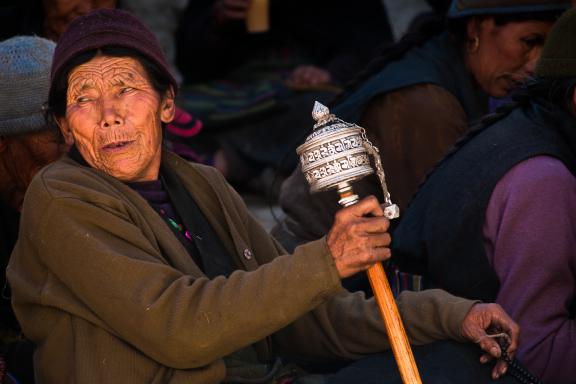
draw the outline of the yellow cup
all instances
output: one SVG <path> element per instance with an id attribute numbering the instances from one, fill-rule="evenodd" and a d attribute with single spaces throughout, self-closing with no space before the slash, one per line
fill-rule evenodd
<path id="1" fill-rule="evenodd" d="M 246 18 L 246 27 L 248 32 L 253 33 L 258 33 L 265 32 L 269 30 L 269 0 L 252 0 Z"/>

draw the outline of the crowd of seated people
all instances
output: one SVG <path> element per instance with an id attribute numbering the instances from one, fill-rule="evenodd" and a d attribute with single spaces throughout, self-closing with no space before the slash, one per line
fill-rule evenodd
<path id="1" fill-rule="evenodd" d="M 1 255 L 0 383 L 121 382 L 296 383 L 402 382 L 377 305 L 363 271 L 375 263 L 422 279 L 421 290 L 398 292 L 396 300 L 424 382 L 513 382 L 515 374 L 560 384 L 573 382 L 576 353 L 576 225 L 570 216 L 575 201 L 576 51 L 569 42 L 576 33 L 576 14 L 569 1 L 412 0 L 401 5 L 375 0 L 353 7 L 347 1 L 291 2 L 268 0 L 268 30 L 249 32 L 247 19 L 256 0 L 38 1 L 1 4 L 0 19 L 6 21 L 0 43 L 0 244 Z M 326 103 L 337 117 L 365 128 L 368 138 L 378 147 L 392 198 L 401 208 L 401 218 L 388 222 L 381 207 L 383 195 L 376 177 L 369 176 L 353 184 L 362 201 L 342 210 L 335 192 L 310 193 L 294 150 L 312 130 L 311 110 L 315 100 Z M 233 188 L 266 194 L 272 186 L 269 178 L 285 180 L 275 196 L 286 215 L 269 234 L 257 223 Z"/>

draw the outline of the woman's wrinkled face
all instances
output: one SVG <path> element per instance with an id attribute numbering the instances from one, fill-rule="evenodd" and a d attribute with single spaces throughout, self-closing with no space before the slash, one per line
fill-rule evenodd
<path id="1" fill-rule="evenodd" d="M 480 19 L 471 19 L 466 26 L 470 42 L 467 48 L 466 60 L 469 69 L 482 89 L 491 96 L 499 98 L 507 96 L 513 89 L 525 82 L 528 77 L 533 75 L 535 67 L 548 33 L 553 24 L 552 22 L 534 20 L 511 22 L 501 25 L 497 25 L 492 17 Z M 475 38 L 478 38 L 478 44 L 474 43 Z"/>
<path id="2" fill-rule="evenodd" d="M 82 155 L 89 165 L 123 181 L 145 181 L 157 179 L 161 157 L 162 130 L 161 123 L 171 121 L 174 115 L 174 98 L 172 89 L 161 99 L 153 87 L 145 70 L 138 60 L 128 57 L 117 57 L 97 56 L 91 60 L 73 69 L 68 78 L 67 101 L 66 116 L 58 120 L 62 132 L 68 144 L 75 144 Z"/>

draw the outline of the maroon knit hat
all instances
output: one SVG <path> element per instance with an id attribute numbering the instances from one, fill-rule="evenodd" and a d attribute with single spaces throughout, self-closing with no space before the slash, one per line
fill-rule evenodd
<path id="1" fill-rule="evenodd" d="M 83 52 L 112 45 L 133 49 L 146 57 L 158 65 L 160 69 L 164 71 L 176 91 L 177 83 L 172 75 L 162 50 L 154 34 L 148 29 L 133 15 L 123 10 L 102 8 L 90 12 L 73 20 L 59 39 L 56 46 L 51 71 L 51 89 L 54 85 L 54 80 L 67 62 Z"/>

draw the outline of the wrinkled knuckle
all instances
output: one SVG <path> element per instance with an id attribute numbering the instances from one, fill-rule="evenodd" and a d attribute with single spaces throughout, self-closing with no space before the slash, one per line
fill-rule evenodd
<path id="1" fill-rule="evenodd" d="M 378 203 L 378 202 L 377 198 L 373 195 L 370 195 L 366 197 L 366 201 L 367 201 L 372 204 L 377 203 Z"/>
<path id="2" fill-rule="evenodd" d="M 390 222 L 387 218 L 383 218 L 382 223 L 383 227 L 383 231 L 387 231 L 389 228 Z"/>
<path id="3" fill-rule="evenodd" d="M 496 346 L 496 343 L 490 338 L 484 338 L 480 343 L 481 348 L 486 351 L 490 351 L 492 348 Z"/>
<path id="4" fill-rule="evenodd" d="M 384 237 L 384 241 L 385 245 L 390 245 L 392 239 L 390 234 L 388 233 L 386 233 L 382 236 Z"/>
<path id="5" fill-rule="evenodd" d="M 486 313 L 490 313 L 494 312 L 495 308 L 493 303 L 483 303 L 478 306 Z"/>
<path id="6" fill-rule="evenodd" d="M 368 249 L 366 249 L 361 253 L 360 257 L 360 261 L 363 263 L 369 263 L 371 262 L 373 257 L 371 253 Z"/>

